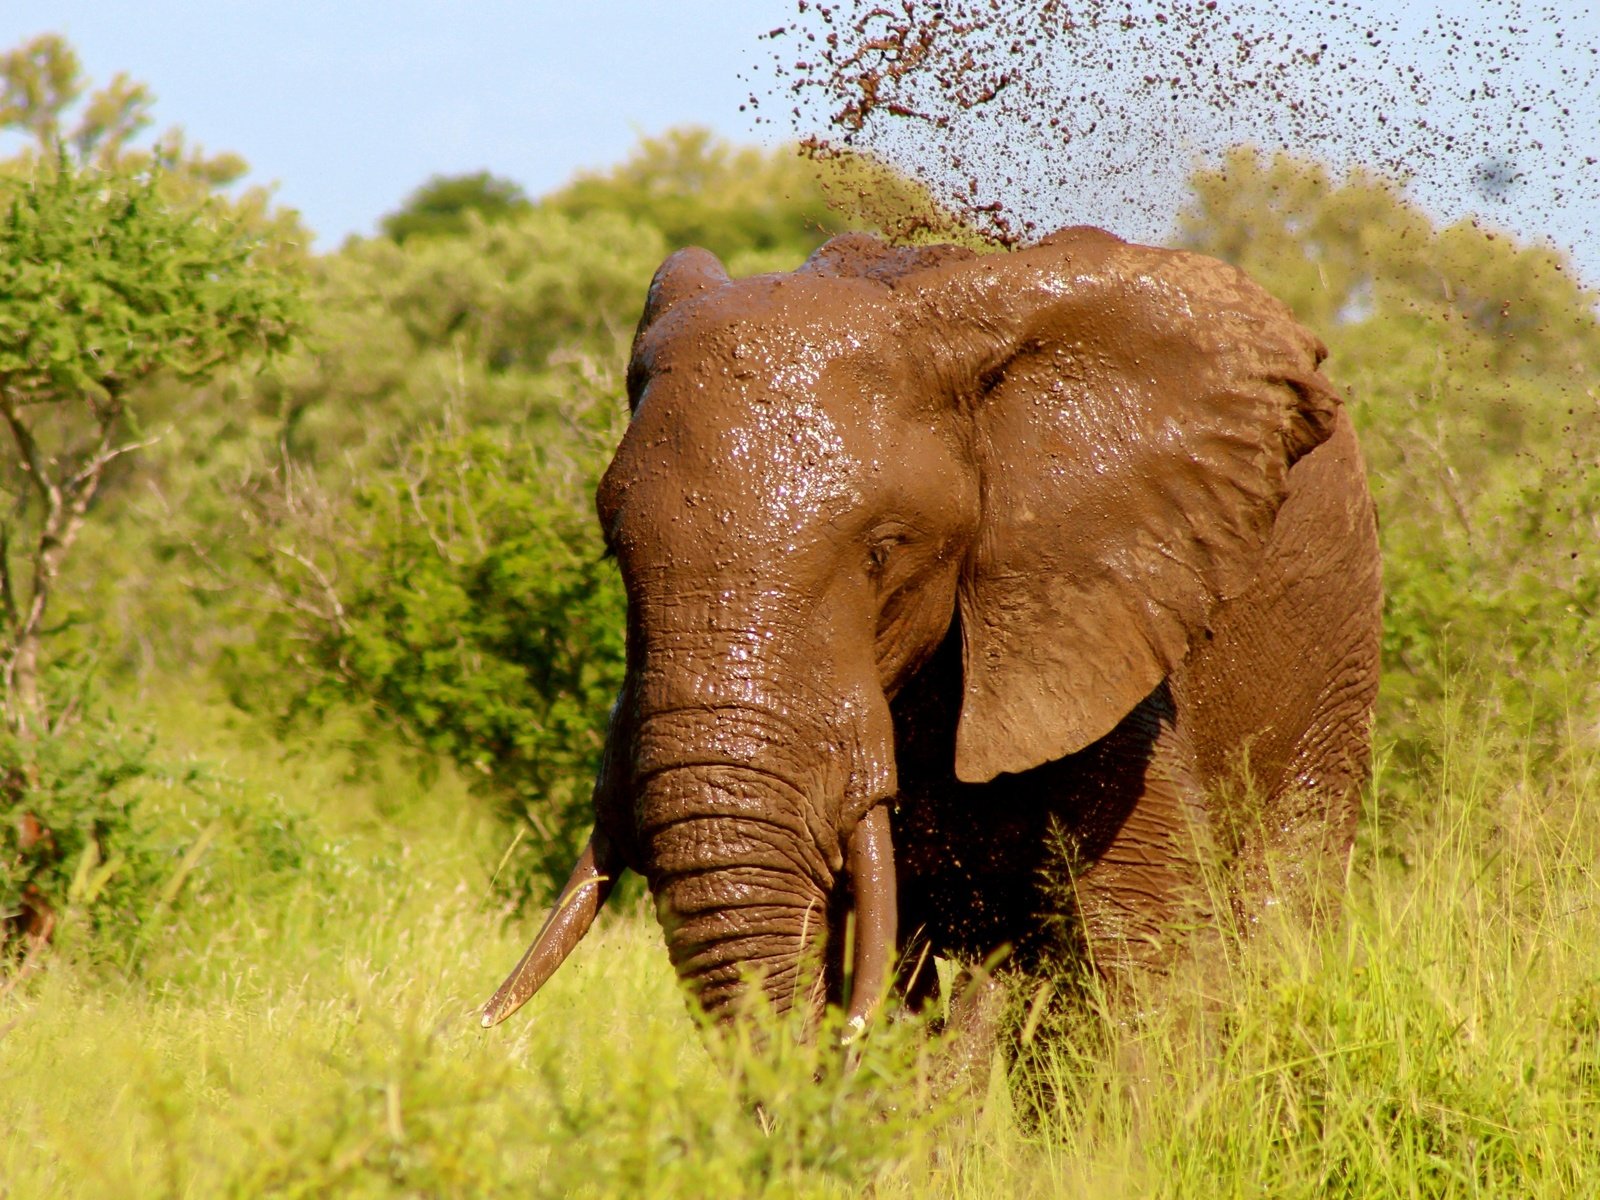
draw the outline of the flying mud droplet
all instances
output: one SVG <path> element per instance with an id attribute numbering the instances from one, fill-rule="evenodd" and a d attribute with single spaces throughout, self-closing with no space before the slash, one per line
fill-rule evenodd
<path id="1" fill-rule="evenodd" d="M 1486 0 L 1465 13 L 1370 0 L 1092 0 L 1078 4 L 1057 0 L 797 0 L 794 20 L 768 34 L 771 84 L 808 149 L 817 158 L 873 157 L 921 182 L 948 213 L 1004 244 L 1023 244 L 1062 224 L 1092 223 L 1139 240 L 1168 239 L 1195 167 L 1219 164 L 1224 150 L 1243 144 L 1388 176 L 1441 220 L 1473 218 L 1577 253 L 1585 275 L 1600 277 L 1600 166 L 1595 155 L 1600 106 L 1600 10 L 1583 5 Z M 929 222 L 924 214 L 889 232 L 911 237 Z"/>

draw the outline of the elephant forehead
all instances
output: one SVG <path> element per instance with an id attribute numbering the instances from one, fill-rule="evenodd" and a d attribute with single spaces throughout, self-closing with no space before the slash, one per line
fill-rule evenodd
<path id="1" fill-rule="evenodd" d="M 623 547 L 651 542 L 680 555 L 692 549 L 691 542 L 724 559 L 742 546 L 772 544 L 816 535 L 819 525 L 860 503 L 859 480 L 864 464 L 862 437 L 823 398 L 810 395 L 782 395 L 747 404 L 721 404 L 715 413 L 703 406 L 640 413 L 626 435 L 607 480 L 612 512 L 610 534 Z"/>
<path id="2" fill-rule="evenodd" d="M 782 385 L 784 379 L 828 361 L 863 350 L 885 324 L 889 307 L 888 290 L 879 284 L 800 275 L 764 275 L 736 281 L 713 292 L 674 307 L 641 336 L 635 352 L 646 372 L 715 372 L 724 367 L 735 379 L 764 379 L 769 385 Z"/>
<path id="3" fill-rule="evenodd" d="M 861 465 L 861 456 L 850 448 L 852 430 L 824 398 L 784 396 L 753 407 L 718 433 L 714 440 L 717 457 L 712 470 L 749 495 L 763 514 L 774 519 L 815 515 L 833 501 L 854 503 L 854 478 Z"/>
<path id="4" fill-rule="evenodd" d="M 804 388 L 742 387 L 724 377 L 716 386 L 681 388 L 676 381 L 658 380 L 639 408 L 603 484 L 599 511 L 610 532 L 623 534 L 646 513 L 734 534 L 744 531 L 797 535 L 862 503 L 862 486 L 884 452 L 869 398 L 862 395 L 854 373 L 830 364 L 806 375 Z"/>

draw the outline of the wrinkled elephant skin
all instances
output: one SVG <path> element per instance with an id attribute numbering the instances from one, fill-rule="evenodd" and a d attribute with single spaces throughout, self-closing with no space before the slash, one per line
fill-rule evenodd
<path id="1" fill-rule="evenodd" d="M 627 670 L 595 791 L 596 833 L 547 928 L 484 1015 L 488 1025 L 510 1013 L 576 943 L 623 866 L 647 877 L 675 968 L 707 1011 L 724 1016 L 748 979 L 759 978 L 777 1009 L 842 1002 L 858 1026 L 917 951 L 977 960 L 1005 947 L 1023 967 L 1066 949 L 1108 975 L 1167 964 L 1203 896 L 1201 868 L 1218 845 L 1234 858 L 1241 915 L 1342 864 L 1351 844 L 1377 680 L 1380 578 L 1373 511 L 1352 429 L 1319 365 L 1326 351 L 1281 305 L 1232 268 L 1204 257 L 1126 244 L 1095 229 L 1070 229 L 1024 251 L 983 256 L 958 247 L 890 248 L 859 234 L 832 240 L 794 273 L 734 280 L 702 249 L 673 254 L 653 280 L 629 368 L 630 425 L 597 493 L 597 514 L 628 591 Z M 846 920 L 852 921 L 854 995 L 843 996 Z"/>

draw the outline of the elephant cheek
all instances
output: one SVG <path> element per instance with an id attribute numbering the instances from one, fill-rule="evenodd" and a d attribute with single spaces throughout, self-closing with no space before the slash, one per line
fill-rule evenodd
<path id="1" fill-rule="evenodd" d="M 908 680 L 928 662 L 949 633 L 955 615 L 958 562 L 940 562 L 930 577 L 920 579 L 890 596 L 881 609 L 876 635 L 876 663 L 879 682 L 884 693 L 892 698 Z"/>

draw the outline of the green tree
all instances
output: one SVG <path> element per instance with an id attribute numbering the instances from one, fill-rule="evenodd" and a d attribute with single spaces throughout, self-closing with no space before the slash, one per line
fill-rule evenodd
<path id="1" fill-rule="evenodd" d="M 108 85 L 95 89 L 83 75 L 80 61 L 69 43 L 57 34 L 43 34 L 0 56 L 0 132 L 10 132 L 25 141 L 20 153 L 0 165 L 0 174 L 31 175 L 41 160 L 53 160 L 63 148 L 78 163 L 115 173 L 156 177 L 163 198 L 181 206 L 209 202 L 224 207 L 232 220 L 263 236 L 263 252 L 286 258 L 302 257 L 310 240 L 294 211 L 271 205 L 271 187 L 237 187 L 249 169 L 244 159 L 233 153 L 210 153 L 188 142 L 181 128 L 169 128 L 146 146 L 139 141 L 153 123 L 154 96 L 149 87 L 119 72 Z"/>
<path id="2" fill-rule="evenodd" d="M 703 128 L 687 127 L 644 138 L 624 162 L 608 170 L 584 173 L 543 201 L 552 210 L 572 215 L 612 212 L 660 231 L 668 249 L 697 244 L 720 256 L 734 274 L 793 267 L 831 233 L 846 226 L 834 214 L 816 168 L 789 146 L 770 151 L 730 144 Z"/>
<path id="3" fill-rule="evenodd" d="M 282 349 L 298 318 L 293 285 L 259 260 L 260 242 L 211 210 L 174 209 L 160 194 L 158 171 L 108 171 L 78 163 L 63 151 L 52 163 L 40 159 L 29 176 L 0 177 L 0 322 L 0 412 L 16 455 L 0 465 L 6 508 L 0 524 L 0 697 L 7 726 L 17 732 L 37 731 L 45 715 L 39 688 L 40 657 L 52 595 L 109 466 L 147 443 L 136 401 L 139 385 L 162 371 L 190 381 L 204 378 L 248 353 Z"/>
<path id="4" fill-rule="evenodd" d="M 455 176 L 435 175 L 413 192 L 398 210 L 381 218 L 380 227 L 384 235 L 398 243 L 417 236 L 461 236 L 469 229 L 468 213 L 475 214 L 485 223 L 492 223 L 526 211 L 532 206 L 520 185 L 485 171 Z"/>
<path id="5" fill-rule="evenodd" d="M 247 355 L 240 366 L 212 372 L 213 385 L 160 370 L 139 383 L 125 402 L 136 411 L 142 428 L 159 432 L 159 439 L 137 455 L 120 455 L 103 473 L 73 555 L 94 561 L 96 571 L 68 571 L 53 590 L 52 669 L 71 663 L 117 675 L 135 662 L 149 670 L 157 653 L 184 655 L 212 640 L 208 628 L 197 616 L 175 548 L 192 532 L 224 529 L 226 488 L 277 435 L 270 413 L 256 409 L 250 377 L 260 360 Z M 46 34 L 0 55 L 0 133 L 14 154 L 0 163 L 0 177 L 22 187 L 54 170 L 62 151 L 80 169 L 97 171 L 110 180 L 142 180 L 154 186 L 155 200 L 175 213 L 200 212 L 206 225 L 231 229 L 241 244 L 252 243 L 251 262 L 262 269 L 279 266 L 296 276 L 309 264 L 309 238 L 293 212 L 272 205 L 270 188 L 244 185 L 245 162 L 236 155 L 204 153 L 174 127 L 152 139 L 153 98 L 148 88 L 121 75 L 102 88 L 85 78 L 76 55 L 61 37 Z"/>

